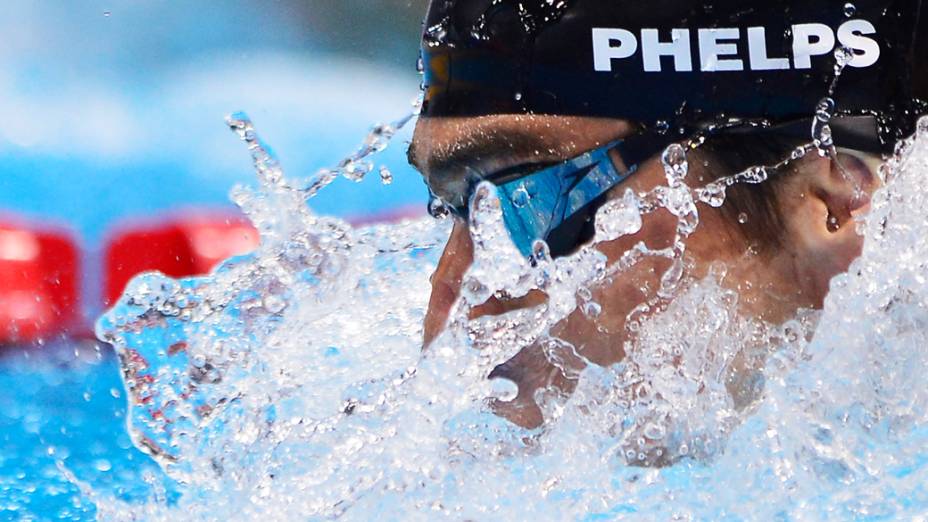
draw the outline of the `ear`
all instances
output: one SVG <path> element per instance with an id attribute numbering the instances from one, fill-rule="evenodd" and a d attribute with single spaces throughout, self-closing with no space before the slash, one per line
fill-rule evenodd
<path id="1" fill-rule="evenodd" d="M 785 245 L 792 255 L 796 274 L 802 290 L 813 306 L 821 307 L 832 277 L 847 270 L 851 262 L 860 255 L 864 238 L 857 233 L 857 220 L 869 210 L 870 196 L 879 183 L 876 174 L 880 159 L 851 152 L 839 152 L 832 157 L 807 159 L 797 166 L 798 171 L 786 185 L 779 196 L 783 218 L 786 226 Z"/>

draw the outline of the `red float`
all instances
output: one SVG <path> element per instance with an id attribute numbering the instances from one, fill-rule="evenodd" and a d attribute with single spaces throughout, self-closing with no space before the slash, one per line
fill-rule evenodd
<path id="1" fill-rule="evenodd" d="M 152 222 L 145 222 L 122 226 L 110 238 L 105 247 L 105 305 L 110 306 L 118 300 L 131 278 L 142 272 L 156 270 L 173 277 L 183 277 L 206 274 L 222 261 L 230 257 L 247 253 L 255 249 L 259 241 L 258 231 L 243 217 L 235 214 L 207 212 L 194 212 Z"/>
<path id="2" fill-rule="evenodd" d="M 79 251 L 71 235 L 63 231 L 45 229 L 12 219 L 0 220 L 0 344 L 29 343 L 55 334 L 67 332 L 77 325 L 79 317 Z"/>

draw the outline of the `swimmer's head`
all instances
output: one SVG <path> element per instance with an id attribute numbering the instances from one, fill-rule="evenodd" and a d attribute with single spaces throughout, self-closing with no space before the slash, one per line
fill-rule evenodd
<path id="1" fill-rule="evenodd" d="M 657 0 L 653 2 L 619 2 L 599 0 L 436 0 L 429 6 L 422 47 L 426 117 L 463 117 L 502 114 L 546 114 L 625 119 L 666 134 L 668 142 L 711 127 L 731 127 L 733 123 L 771 127 L 812 117 L 821 99 L 829 95 L 840 99 L 832 116 L 871 115 L 882 118 L 880 130 L 851 124 L 833 125 L 836 133 L 859 144 L 863 133 L 879 131 L 880 143 L 887 148 L 912 129 L 912 117 L 904 112 L 923 106 L 915 100 L 928 94 L 928 73 L 916 63 L 928 48 L 920 12 L 921 0 L 863 0 L 844 6 L 823 0 L 791 0 L 784 2 L 725 0 L 708 3 L 679 0 Z M 830 93 L 837 62 L 844 66 L 841 80 Z"/>
<path id="2" fill-rule="evenodd" d="M 597 184 L 556 184 L 561 200 L 572 202 L 567 213 L 550 201 L 503 212 L 515 244 L 526 254 L 537 238 L 549 242 L 555 255 L 568 255 L 591 240 L 594 213 L 604 202 L 631 189 L 641 194 L 667 183 L 659 152 L 674 141 L 687 145 L 690 170 L 685 182 L 695 189 L 755 165 L 781 165 L 764 183 L 732 185 L 721 208 L 699 204 L 699 226 L 686 240 L 689 276 L 702 277 L 715 262 L 728 266 L 725 285 L 738 291 L 743 312 L 774 323 L 787 319 L 799 308 L 821 308 L 831 277 L 845 270 L 863 247 L 854 219 L 866 210 L 870 193 L 878 184 L 877 165 L 896 139 L 910 132 L 928 81 L 913 61 L 925 56 L 918 2 L 856 1 L 853 11 L 825 1 L 783 3 L 726 1 L 707 7 L 697 2 L 665 1 L 649 2 L 506 0 L 434 0 L 429 11 L 423 42 L 426 99 L 408 155 L 432 189 L 457 215 L 454 231 L 433 280 L 433 291 L 426 328 L 426 344 L 442 330 L 473 252 L 467 225 L 467 204 L 477 181 L 491 180 L 505 196 L 508 185 L 527 179 L 551 184 L 593 173 Z M 595 322 L 577 311 L 549 332 L 573 344 L 590 361 L 605 365 L 622 359 L 628 334 L 625 320 L 636 307 L 652 298 L 670 261 L 650 257 L 594 292 L 603 309 Z M 639 233 L 594 245 L 613 262 L 640 241 L 655 250 L 673 245 L 678 219 L 664 210 L 647 215 Z M 519 300 L 492 299 L 472 311 L 472 315 L 498 314 L 542 302 L 546 296 L 535 293 Z M 531 404 L 531 377 L 518 382 L 526 400 L 511 417 L 526 426 L 541 422 Z M 813 152 L 785 162 L 800 146 Z"/>

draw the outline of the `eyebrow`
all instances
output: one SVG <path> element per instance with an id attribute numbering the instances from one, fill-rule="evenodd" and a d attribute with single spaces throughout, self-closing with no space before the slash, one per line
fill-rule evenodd
<path id="1" fill-rule="evenodd" d="M 485 161 L 496 159 L 505 154 L 516 156 L 537 155 L 539 161 L 558 161 L 565 158 L 552 152 L 553 146 L 553 139 L 523 128 L 512 127 L 489 129 L 479 127 L 464 134 L 453 142 L 442 147 L 435 153 L 423 157 L 420 147 L 416 147 L 416 142 L 411 143 L 406 155 L 410 163 L 430 176 L 469 166 L 474 167 Z"/>

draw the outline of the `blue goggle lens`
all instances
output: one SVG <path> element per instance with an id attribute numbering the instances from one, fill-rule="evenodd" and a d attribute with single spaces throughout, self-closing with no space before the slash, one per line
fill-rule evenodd
<path id="1" fill-rule="evenodd" d="M 636 169 L 635 165 L 623 174 L 618 171 L 609 155 L 610 150 L 620 146 L 622 142 L 613 142 L 554 166 L 496 185 L 505 223 L 511 238 L 518 250 L 525 256 L 531 256 L 534 243 L 539 240 L 547 241 L 554 255 L 563 254 L 563 250 L 576 246 L 576 238 L 596 207 L 595 203 L 602 198 L 609 190 L 629 177 Z"/>

